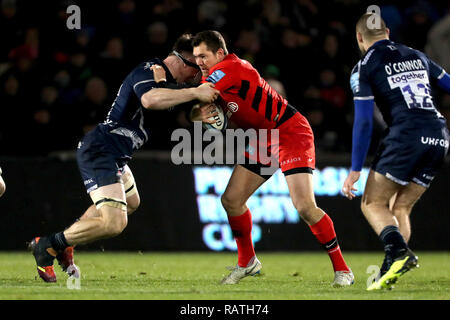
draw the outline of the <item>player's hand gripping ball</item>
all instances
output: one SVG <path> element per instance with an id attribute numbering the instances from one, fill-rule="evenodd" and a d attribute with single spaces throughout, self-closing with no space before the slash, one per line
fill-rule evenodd
<path id="1" fill-rule="evenodd" d="M 200 104 L 196 104 L 192 109 L 191 114 L 191 120 L 196 121 L 202 121 L 203 128 L 208 129 L 212 129 L 222 131 L 226 129 L 227 125 L 227 118 L 222 108 L 218 105 L 213 103 L 208 105 L 200 106 Z M 213 116 L 209 116 L 210 113 Z M 209 122 L 204 122 L 206 120 Z"/>

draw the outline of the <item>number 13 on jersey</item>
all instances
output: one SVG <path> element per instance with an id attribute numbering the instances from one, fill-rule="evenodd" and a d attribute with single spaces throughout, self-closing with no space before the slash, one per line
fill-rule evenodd
<path id="1" fill-rule="evenodd" d="M 392 89 L 398 88 L 400 89 L 404 99 L 409 108 L 429 109 L 433 109 L 435 108 L 432 101 L 430 86 L 427 72 L 424 70 L 419 70 L 421 71 L 406 72 L 387 77 L 391 88 Z"/>

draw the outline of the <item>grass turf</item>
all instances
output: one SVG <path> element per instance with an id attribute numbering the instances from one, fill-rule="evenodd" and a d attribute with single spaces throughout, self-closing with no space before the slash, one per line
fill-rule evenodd
<path id="1" fill-rule="evenodd" d="M 420 268 L 411 271 L 401 277 L 394 289 L 374 292 L 366 292 L 366 282 L 371 273 L 367 273 L 369 265 L 379 265 L 383 257 L 382 252 L 370 253 L 345 253 L 345 259 L 355 274 L 356 282 L 352 287 L 332 289 L 333 273 L 327 254 L 322 252 L 308 253 L 259 253 L 258 257 L 263 264 L 262 275 L 246 278 L 237 285 L 225 286 L 220 284 L 221 278 L 229 272 L 225 267 L 236 264 L 237 255 L 233 253 L 201 253 L 105 252 L 97 253 L 77 251 L 74 260 L 81 270 L 80 290 L 67 289 L 67 277 L 56 264 L 58 282 L 53 284 L 45 283 L 37 276 L 34 259 L 29 252 L 0 252 L 0 300 L 38 299 L 53 300 L 61 299 L 68 300 L 124 299 L 131 300 L 143 299 L 150 300 L 335 300 L 446 300 L 450 299 L 450 252 L 418 252 Z"/>

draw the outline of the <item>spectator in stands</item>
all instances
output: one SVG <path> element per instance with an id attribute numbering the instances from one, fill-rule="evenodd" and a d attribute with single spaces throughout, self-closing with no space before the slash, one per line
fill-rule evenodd
<path id="1" fill-rule="evenodd" d="M 450 5 L 449 3 L 447 14 L 435 24 L 433 26 L 430 30 L 427 37 L 427 41 L 425 49 L 426 53 L 431 59 L 435 61 L 439 64 L 446 70 L 450 70 L 450 29 Z"/>
<path id="2" fill-rule="evenodd" d="M 219 29 L 235 48 L 231 48 L 263 70 L 269 64 L 275 65 L 279 71 L 273 82 L 282 84 L 291 103 L 310 111 L 310 121 L 319 140 L 315 147 L 321 148 L 322 127 L 331 130 L 326 119 L 334 115 L 331 110 L 341 117 L 352 113 L 348 81 L 350 70 L 358 54 L 353 35 L 354 25 L 353 17 L 358 16 L 364 8 L 358 2 L 333 0 L 326 3 L 309 0 L 287 1 L 276 0 L 228 2 L 223 0 L 195 0 L 187 2 L 179 0 L 139 1 L 133 0 L 117 0 L 110 6 L 102 6 L 92 1 L 82 2 L 82 30 L 69 30 L 66 26 L 67 6 L 74 1 L 59 1 L 57 5 L 44 7 L 37 3 L 12 0 L 0 0 L 0 35 L 3 43 L 0 49 L 0 89 L 2 97 L 2 110 L 9 106 L 24 106 L 16 109 L 26 113 L 26 118 L 40 128 L 51 128 L 45 124 L 47 117 L 50 124 L 55 119 L 61 120 L 65 111 L 80 105 L 81 101 L 88 101 L 89 108 L 101 113 L 85 92 L 88 80 L 96 76 L 106 83 L 107 95 L 104 101 L 105 107 L 111 104 L 127 69 L 147 59 L 148 51 L 157 56 L 167 54 L 168 46 L 181 30 L 192 32 L 208 29 Z M 450 44 L 445 34 L 450 25 L 447 5 L 418 0 L 411 3 L 398 3 L 380 7 L 391 27 L 392 36 L 398 35 L 398 40 L 418 49 L 426 45 L 428 54 L 449 70 L 448 53 Z M 48 85 L 56 88 L 59 96 L 52 106 L 58 113 L 38 111 L 35 102 L 41 100 L 42 90 L 49 92 Z M 95 112 L 85 119 L 83 112 L 71 123 L 80 127 L 65 128 L 64 132 L 76 141 L 86 125 L 96 119 Z M 17 110 L 3 111 L 0 123 L 0 138 L 3 153 L 17 152 L 4 147 L 4 138 L 10 129 L 5 116 Z M 163 130 L 176 125 L 187 126 L 182 115 L 168 113 L 170 125 L 164 129 L 159 121 L 153 124 Z M 441 95 L 442 114 L 450 113 L 445 107 L 448 97 Z M 148 148 L 168 149 L 168 145 L 149 144 Z M 61 148 L 73 149 L 73 141 L 69 139 Z M 25 146 L 19 152 L 33 152 Z M 326 84 L 327 80 L 334 77 L 333 85 Z M 312 92 L 320 92 L 317 100 Z M 319 75 L 322 69 L 331 70 Z M 342 130 L 350 130 L 347 124 Z"/>

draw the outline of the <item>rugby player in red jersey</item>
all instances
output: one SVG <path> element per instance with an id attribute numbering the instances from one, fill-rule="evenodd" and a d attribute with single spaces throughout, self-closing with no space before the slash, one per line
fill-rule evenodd
<path id="1" fill-rule="evenodd" d="M 348 286 L 354 283 L 354 275 L 345 262 L 338 244 L 332 220 L 324 211 L 317 207 L 314 196 L 312 172 L 315 167 L 315 157 L 314 136 L 308 121 L 264 80 L 250 63 L 228 52 L 223 36 L 218 31 L 202 31 L 193 38 L 193 51 L 196 62 L 201 69 L 204 81 L 213 83 L 220 92 L 221 104 L 230 121 L 243 129 L 278 129 L 279 140 L 267 143 L 267 148 L 271 143 L 276 144 L 273 156 L 277 157 L 278 164 L 285 176 L 292 201 L 301 218 L 308 224 L 313 234 L 329 254 L 335 274 L 333 286 Z M 236 164 L 226 190 L 220 199 L 227 213 L 230 226 L 236 241 L 238 250 L 238 263 L 231 273 L 222 280 L 222 284 L 236 284 L 244 277 L 258 273 L 262 266 L 256 256 L 251 237 L 252 223 L 251 213 L 246 205 L 248 198 L 271 176 L 261 174 L 264 163 L 258 162 L 258 164 Z M 248 148 L 246 155 L 250 160 L 254 156 Z"/>

